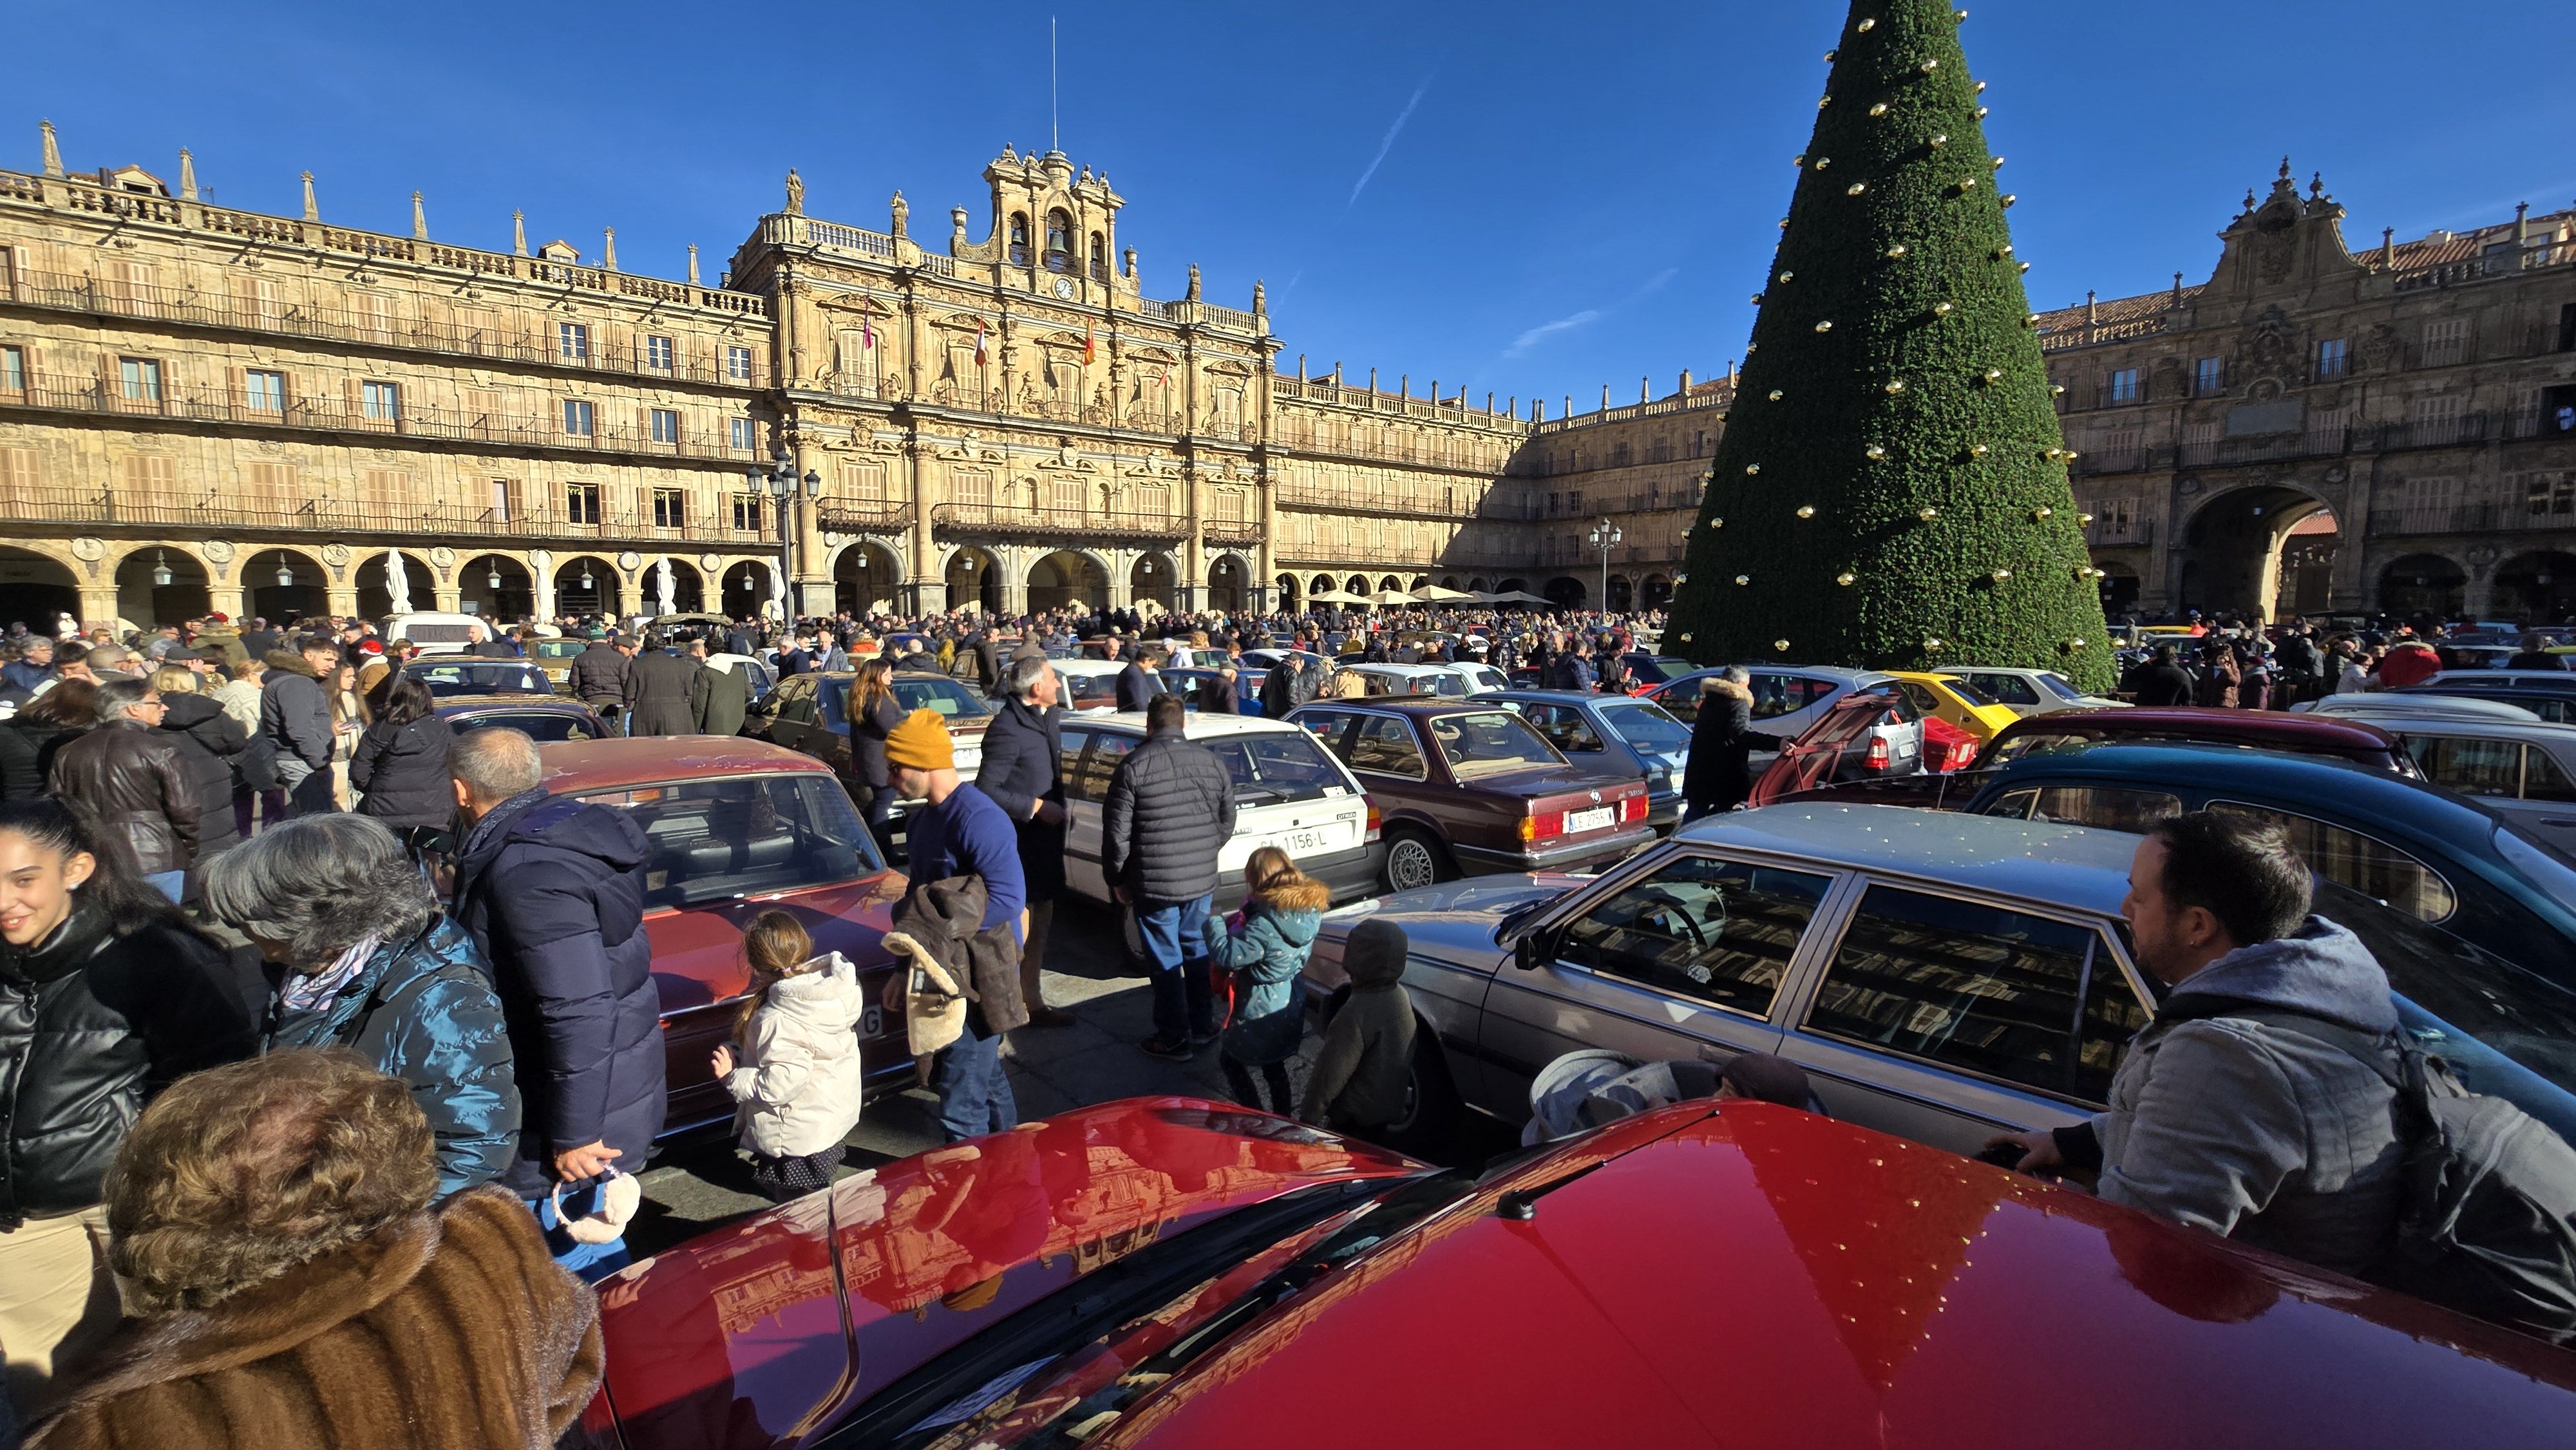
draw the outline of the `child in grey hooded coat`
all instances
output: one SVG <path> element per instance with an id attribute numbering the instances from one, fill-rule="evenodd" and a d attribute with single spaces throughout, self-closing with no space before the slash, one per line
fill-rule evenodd
<path id="1" fill-rule="evenodd" d="M 1414 1045 L 1415 1017 L 1401 980 L 1410 943 L 1401 927 L 1376 917 L 1358 924 L 1345 942 L 1343 957 L 1351 988 L 1348 1000 L 1330 1024 L 1307 1087 L 1300 1115 L 1306 1121 L 1363 1137 L 1381 1134 L 1402 1117 Z"/>

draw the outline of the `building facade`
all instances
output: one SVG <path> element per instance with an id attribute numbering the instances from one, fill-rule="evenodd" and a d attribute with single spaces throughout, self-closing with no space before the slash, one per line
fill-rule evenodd
<path id="1" fill-rule="evenodd" d="M 798 178 L 733 253 L 718 286 L 640 276 L 560 241 L 498 253 L 433 241 L 418 198 L 407 238 L 326 224 L 309 180 L 300 218 L 215 207 L 183 152 L 176 186 L 135 166 L 69 173 L 46 125 L 39 171 L 0 174 L 0 616 L 162 622 L 200 614 L 389 613 L 396 602 L 503 617 L 702 608 L 743 616 L 788 596 L 807 613 L 1101 605 L 1236 610 L 1395 590 L 1523 591 L 1576 607 L 1648 607 L 1669 598 L 1733 389 L 1730 376 L 1579 413 L 1358 378 L 1284 357 L 1257 283 L 1245 311 L 1206 301 L 1192 267 L 1176 301 L 1150 298 L 1106 173 L 1007 147 L 984 171 L 985 216 L 954 207 L 938 250 L 920 245 L 899 192 L 880 231 L 809 215 Z M 2576 594 L 2576 279 L 2568 213 L 2351 255 L 2321 187 L 2302 199 L 2286 178 L 2230 224 L 2218 272 L 2205 285 L 2046 315 L 2044 331 L 2112 608 L 2456 608 L 2563 616 Z"/>

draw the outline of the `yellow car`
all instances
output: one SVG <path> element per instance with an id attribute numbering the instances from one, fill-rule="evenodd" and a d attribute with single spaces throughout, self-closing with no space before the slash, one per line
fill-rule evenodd
<path id="1" fill-rule="evenodd" d="M 1973 734 L 1981 747 L 2020 717 L 2011 708 L 2001 705 L 1959 679 L 1932 673 L 1888 671 L 1918 711 Z"/>

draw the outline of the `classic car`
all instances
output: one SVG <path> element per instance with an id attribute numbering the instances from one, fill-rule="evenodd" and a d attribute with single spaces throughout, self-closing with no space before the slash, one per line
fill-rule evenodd
<path id="1" fill-rule="evenodd" d="M 1759 767 L 1747 805 L 1760 806 L 1800 793 L 1829 789 L 1838 783 L 1878 782 L 1910 795 L 1914 784 L 1936 778 L 1927 772 L 1955 771 L 1973 762 L 1978 745 L 1974 737 L 1933 717 L 1919 715 L 1908 694 L 1889 685 L 1844 694 L 1800 736 L 1783 744 L 1765 767 Z M 1898 764 L 1917 765 L 1898 754 L 1904 740 L 1917 734 L 1923 740 L 1921 769 L 1897 769 Z"/>
<path id="2" fill-rule="evenodd" d="M 1477 701 L 1454 702 L 1418 698 L 1322 702 L 1301 706 L 1286 718 L 1314 734 L 1355 772 L 1382 817 L 1385 848 L 1383 885 L 1400 891 L 1467 873 L 1575 868 L 1603 863 L 1655 838 L 1645 781 L 1631 775 L 1571 763 L 1512 711 Z"/>
<path id="3" fill-rule="evenodd" d="M 2576 674 L 2563 675 L 2558 685 L 2537 685 L 2528 671 L 2492 681 L 2469 672 L 2446 672 L 2422 684 L 2405 686 L 2386 692 L 2390 696 L 2462 699 L 2512 704 L 2552 724 L 2576 724 Z"/>
<path id="4" fill-rule="evenodd" d="M 633 1450 L 1037 1450 L 1282 1450 L 1320 1446 L 2048 1447 L 2475 1445 L 2482 1450 L 2558 1450 L 2576 1413 L 2576 1354 L 2444 1310 L 1931 1148 L 1767 1102 L 1694 1100 L 1620 1120 L 1471 1178 L 1268 1115 L 1179 1097 L 1105 1103 L 877 1167 L 631 1266 L 598 1286 L 606 1378 L 582 1418 L 588 1441 Z M 2034 1384 L 2082 1387 L 2035 1403 Z"/>
<path id="5" fill-rule="evenodd" d="M 529 646 L 528 660 L 544 673 L 559 693 L 569 694 L 572 661 L 586 650 L 592 642 L 586 639 L 555 638 L 536 640 Z"/>
<path id="6" fill-rule="evenodd" d="M 1304 976 L 1311 1011 L 1327 1016 L 1343 984 L 1342 946 L 1358 921 L 1380 917 L 1404 927 L 1411 945 L 1404 983 L 1420 1018 L 1408 1135 L 1437 1135 L 1462 1104 L 1514 1124 L 1528 1118 L 1530 1081 L 1545 1064 L 1575 1049 L 1609 1049 L 1643 1060 L 1725 1061 L 1744 1051 L 1774 1052 L 1804 1065 L 1822 1106 L 1835 1117 L 1971 1155 L 1995 1132 L 2067 1125 L 2103 1107 L 2120 1049 L 2151 1020 L 2158 989 L 2135 966 L 2120 913 L 2137 836 L 2058 823 L 1828 803 L 1775 806 L 1704 819 L 1588 884 L 1551 877 L 1459 883 L 1380 898 L 1329 914 Z M 2359 933 L 2389 971 L 2409 1031 L 2479 1083 L 2576 1138 L 2576 992 L 2328 880 L 2317 910 Z"/>
<path id="7" fill-rule="evenodd" d="M 1700 667 L 1685 659 L 1641 651 L 1632 651 L 1622 655 L 1621 660 L 1628 672 L 1632 685 L 1630 693 L 1639 693 L 1687 674 L 1700 673 Z"/>
<path id="8" fill-rule="evenodd" d="M 2227 745 L 2299 755 L 2331 757 L 2408 778 L 2421 774 L 2388 733 L 2365 722 L 2330 718 L 2327 712 L 2312 714 L 2179 706 L 2053 713 L 2016 722 L 1985 749 L 1988 764 L 2006 763 L 2024 754 L 2053 752 L 2096 741 L 2161 742 Z"/>
<path id="9" fill-rule="evenodd" d="M 646 916 L 666 1043 L 667 1137 L 731 1121 L 735 1103 L 709 1069 L 712 1048 L 730 1039 L 748 979 L 740 945 L 744 924 L 761 910 L 783 909 L 800 918 L 819 952 L 838 951 L 858 966 L 870 1005 L 861 1029 L 863 1060 L 875 1085 L 910 1080 L 911 1064 L 899 1015 L 889 1022 L 876 1002 L 893 960 L 880 944 L 889 909 L 874 896 L 886 870 L 872 839 L 828 766 L 803 753 L 740 737 L 677 736 L 553 743 L 540 746 L 550 793 L 629 811 L 653 848 L 645 867 Z"/>
<path id="10" fill-rule="evenodd" d="M 1614 768 L 1645 781 L 1649 795 L 1648 822 L 1662 832 L 1677 825 L 1683 808 L 1681 789 L 1690 746 L 1690 730 L 1653 703 L 1621 694 L 1592 694 L 1568 691 L 1510 691 L 1478 696 L 1479 702 L 1497 702 L 1511 706 L 1570 761 Z"/>
<path id="11" fill-rule="evenodd" d="M 852 751 L 846 705 L 855 674 L 809 672 L 784 679 L 767 696 L 755 702 L 745 721 L 744 734 L 795 749 L 827 762 L 845 783 L 856 781 L 856 758 Z M 941 716 L 952 737 L 957 770 L 970 781 L 980 765 L 982 738 L 994 715 L 990 705 L 971 687 L 943 675 L 896 671 L 888 679 L 896 704 L 907 713 L 928 708 Z"/>
<path id="12" fill-rule="evenodd" d="M 1985 743 L 2022 718 L 2014 711 L 1991 700 L 1966 681 L 1955 676 L 1926 672 L 1890 671 L 1890 678 L 1926 718 L 1937 718 Z"/>
<path id="13" fill-rule="evenodd" d="M 1170 667 L 1160 671 L 1167 691 L 1181 695 L 1190 710 L 1197 711 L 1197 691 L 1204 682 L 1218 676 L 1217 670 L 1209 667 Z M 1267 674 L 1258 668 L 1239 665 L 1234 685 L 1239 714 L 1254 715 L 1261 713 L 1258 693 Z"/>
<path id="14" fill-rule="evenodd" d="M 2218 746 L 2103 742 L 2020 756 L 1991 771 L 1967 811 L 2135 831 L 2183 811 L 2205 808 L 2283 823 L 2317 874 L 2451 932 L 2553 980 L 2576 989 L 2576 866 L 2471 800 L 2422 782 L 2324 756 L 2296 756 Z"/>
<path id="15" fill-rule="evenodd" d="M 2052 670 L 1974 666 L 1950 666 L 1933 672 L 1960 679 L 1981 695 L 2021 716 L 2072 710 L 2124 707 L 2124 702 L 2083 692 L 2064 676 Z"/>
<path id="16" fill-rule="evenodd" d="M 1061 682 L 1060 700 L 1068 714 L 1109 713 L 1117 708 L 1116 681 L 1127 665 L 1115 660 L 1077 658 L 1052 661 Z"/>
<path id="17" fill-rule="evenodd" d="M 534 699 L 524 694 L 484 696 L 451 696 L 438 699 L 434 712 L 459 734 L 482 728 L 503 727 L 520 730 L 539 743 L 602 739 L 611 734 L 591 708 L 569 700 Z"/>
<path id="18" fill-rule="evenodd" d="M 1748 665 L 1754 730 L 1784 741 L 1803 733 L 1843 694 L 1886 684 L 1892 677 L 1884 672 L 1830 667 L 1783 667 Z M 1643 695 L 1686 724 L 1695 723 L 1704 679 L 1720 671 L 1706 668 L 1649 688 Z M 1910 751 L 1900 753 L 1919 761 L 1921 746 L 1918 734 Z"/>
<path id="19" fill-rule="evenodd" d="M 413 660 L 404 666 L 405 675 L 423 682 L 434 697 L 499 695 L 503 694 L 553 696 L 554 684 L 540 665 L 524 661 L 451 655 Z"/>
<path id="20" fill-rule="evenodd" d="M 1234 833 L 1218 854 L 1217 909 L 1230 911 L 1243 897 L 1242 867 L 1256 848 L 1271 844 L 1284 849 L 1305 873 L 1327 884 L 1337 901 L 1365 894 L 1376 887 L 1385 854 L 1377 809 L 1348 766 L 1297 725 L 1259 715 L 1193 714 L 1186 723 L 1184 736 L 1214 754 L 1232 778 L 1237 812 Z M 1071 890 L 1106 905 L 1114 899 L 1103 873 L 1102 811 L 1115 765 L 1146 738 L 1144 717 L 1131 713 L 1069 717 L 1061 729 L 1060 756 L 1066 813 L 1065 873 Z"/>

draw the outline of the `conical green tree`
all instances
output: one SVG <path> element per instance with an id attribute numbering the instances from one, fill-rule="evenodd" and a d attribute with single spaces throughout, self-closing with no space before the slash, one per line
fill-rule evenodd
<path id="1" fill-rule="evenodd" d="M 1788 216 L 1696 526 L 1665 647 L 1706 663 L 1802 662 L 1917 669 L 1961 663 L 2057 668 L 2088 690 L 2109 688 L 2115 674 L 2096 585 L 2069 486 L 2064 443 L 2008 228 L 1977 96 L 1958 37 L 1960 13 L 1930 0 L 1855 0 L 1842 33 Z"/>

